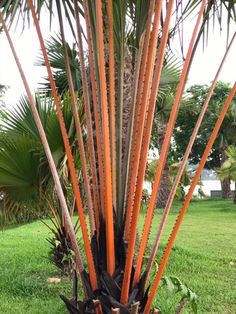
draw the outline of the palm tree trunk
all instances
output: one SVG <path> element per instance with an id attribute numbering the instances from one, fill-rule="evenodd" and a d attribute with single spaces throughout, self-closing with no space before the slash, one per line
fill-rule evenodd
<path id="1" fill-rule="evenodd" d="M 162 178 L 159 192 L 157 200 L 157 206 L 161 208 L 165 208 L 167 200 L 169 196 L 170 192 L 170 182 L 169 169 L 169 165 L 168 160 L 165 164 L 162 175 Z"/>
<path id="2" fill-rule="evenodd" d="M 168 197 L 170 193 L 171 183 L 170 184 L 169 165 L 168 160 L 166 160 L 165 165 L 163 169 L 162 177 L 159 191 L 157 199 L 157 207 L 164 208 L 165 208 Z M 161 150 L 164 139 L 167 125 L 161 121 L 160 122 L 160 118 L 158 121 L 158 143 L 159 153 Z"/>
<path id="3" fill-rule="evenodd" d="M 231 194 L 230 184 L 230 180 L 231 179 L 227 178 L 223 180 L 221 180 L 221 181 L 222 198 L 230 198 Z"/>
<path id="4" fill-rule="evenodd" d="M 231 197 L 230 180 L 229 178 L 224 178 L 226 179 L 221 180 L 221 184 L 222 198 L 229 198 Z M 225 152 L 226 147 L 224 145 L 224 148 L 222 148 L 221 159 L 221 165 L 226 161 L 227 157 L 226 153 Z"/>

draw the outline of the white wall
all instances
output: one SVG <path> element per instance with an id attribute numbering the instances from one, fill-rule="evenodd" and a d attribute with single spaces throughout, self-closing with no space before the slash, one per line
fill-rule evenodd
<path id="1" fill-rule="evenodd" d="M 221 189 L 221 185 L 219 180 L 202 180 L 202 189 L 206 196 L 210 196 L 211 193 L 209 192 L 212 190 L 216 190 L 220 191 Z M 152 188 L 151 190 L 151 183 L 148 182 L 144 182 L 143 188 L 147 189 L 151 195 Z M 198 195 L 198 190 L 200 186 L 198 184 L 195 188 L 193 195 Z M 231 190 L 233 191 L 235 188 L 234 182 L 231 182 Z M 186 186 L 188 187 L 185 187 L 185 192 L 187 193 L 189 189 L 190 186 Z"/>
<path id="2" fill-rule="evenodd" d="M 221 191 L 221 187 L 220 180 L 202 180 L 202 189 L 205 194 L 205 195 L 209 196 L 211 195 L 210 191 L 213 190 Z M 198 190 L 200 186 L 198 185 L 197 185 L 194 191 L 193 195 L 198 195 Z M 231 182 L 231 190 L 233 191 L 235 188 L 235 186 L 233 182 Z M 190 187 L 186 187 L 185 190 L 187 192 L 189 188 Z"/>

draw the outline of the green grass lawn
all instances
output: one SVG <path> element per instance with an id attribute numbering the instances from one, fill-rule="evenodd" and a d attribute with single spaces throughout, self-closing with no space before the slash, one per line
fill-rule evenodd
<path id="1" fill-rule="evenodd" d="M 204 201 L 192 201 L 172 252 L 165 274 L 178 276 L 181 280 L 199 296 L 199 313 L 236 313 L 236 206 L 229 201 L 217 200 L 208 200 Z M 47 261 L 48 243 L 44 240 L 49 234 L 48 229 L 40 222 L 34 222 L 29 224 L 19 226 L 0 231 L 0 313 L 23 314 L 66 313 L 63 303 L 59 300 L 59 293 L 71 296 L 71 282 L 66 278 L 62 278 L 62 282 L 58 284 L 47 284 L 47 277 L 60 277 L 60 273 Z M 172 314 L 174 308 L 170 298 L 162 287 L 156 296 L 156 302 L 164 308 L 166 314 Z M 180 207 L 181 203 L 176 203 L 169 218 L 167 229 L 163 237 L 161 250 L 165 249 L 164 245 L 172 226 L 175 221 L 177 211 Z M 151 236 L 152 240 L 161 216 L 158 212 L 155 216 Z M 191 309 L 187 308 L 183 313 L 191 313 Z M 142 225 L 143 213 L 140 220 Z"/>

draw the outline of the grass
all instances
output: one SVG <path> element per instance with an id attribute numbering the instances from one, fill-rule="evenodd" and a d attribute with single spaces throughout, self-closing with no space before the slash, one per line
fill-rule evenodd
<path id="1" fill-rule="evenodd" d="M 223 314 L 236 313 L 236 291 L 235 287 L 236 277 L 236 257 L 235 253 L 236 243 L 236 206 L 229 201 L 219 200 L 207 200 L 203 201 L 192 201 L 172 252 L 165 275 L 175 275 L 199 296 L 199 313 L 219 313 Z M 60 277 L 60 273 L 47 260 L 48 245 L 45 239 L 49 234 L 48 229 L 39 221 L 0 231 L 0 313 L 29 314 L 61 314 L 66 313 L 64 306 L 58 297 L 60 293 L 71 296 L 71 283 L 67 278 L 63 278 L 60 284 L 47 283 L 47 277 Z M 156 300 L 166 314 L 172 314 L 180 297 L 170 297 L 165 289 L 161 288 L 158 292 Z M 165 249 L 164 244 L 175 221 L 177 211 L 180 207 L 181 203 L 176 203 L 169 218 L 167 229 L 163 237 L 161 250 Z M 154 238 L 155 230 L 160 219 L 160 213 L 156 213 L 150 238 Z M 140 226 L 145 218 L 141 213 Z M 191 313 L 189 306 L 183 313 Z"/>
<path id="2" fill-rule="evenodd" d="M 190 288 L 199 296 L 199 313 L 219 313 L 223 314 L 236 313 L 236 291 L 235 287 L 236 277 L 236 205 L 232 204 L 231 201 L 220 200 L 210 201 L 193 201 L 190 206 L 172 252 L 166 271 L 166 275 L 176 275 Z M 169 233 L 175 221 L 177 209 L 179 209 L 181 204 L 176 205 L 169 219 L 167 229 L 163 237 L 166 241 Z M 162 305 L 165 301 L 164 294 L 161 290 L 157 296 Z M 154 229 L 160 217 L 157 214 L 154 221 Z M 191 313 L 189 308 L 182 313 Z M 153 231 L 150 238 L 153 238 L 154 233 Z M 165 313 L 174 313 L 169 311 Z"/>

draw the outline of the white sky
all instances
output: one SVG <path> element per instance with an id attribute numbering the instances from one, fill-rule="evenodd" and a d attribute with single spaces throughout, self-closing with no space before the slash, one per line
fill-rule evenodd
<path id="1" fill-rule="evenodd" d="M 219 64 L 224 54 L 226 46 L 226 34 L 224 33 L 220 34 L 220 30 L 216 28 L 215 31 L 210 33 L 207 48 L 203 51 L 201 42 L 200 43 L 191 68 L 187 85 L 189 86 L 194 84 L 203 83 L 209 84 L 213 80 Z M 34 64 L 37 56 L 39 56 L 39 46 L 37 36 L 32 25 L 30 30 L 26 27 L 23 33 L 21 34 L 22 27 L 20 25 L 16 31 L 12 30 L 11 35 L 20 60 L 24 69 L 32 90 L 35 90 L 45 74 L 45 70 L 41 67 L 36 67 Z M 4 99 L 7 106 L 11 106 L 15 104 L 19 98 L 24 92 L 23 86 L 6 39 L 4 34 L 0 34 L 0 84 L 9 86 L 10 88 L 7 92 Z M 233 84 L 236 78 L 236 41 L 235 41 L 220 76 L 220 80 Z M 48 18 L 41 17 L 41 25 L 43 33 L 47 39 L 49 37 L 49 31 Z M 190 22 L 186 32 L 184 45 L 187 47 L 189 38 L 188 38 L 191 33 L 191 29 L 194 23 Z M 235 26 L 231 31 L 231 35 L 235 30 Z M 58 28 L 54 25 L 52 29 L 56 29 Z M 175 49 L 177 53 L 177 48 Z"/>

